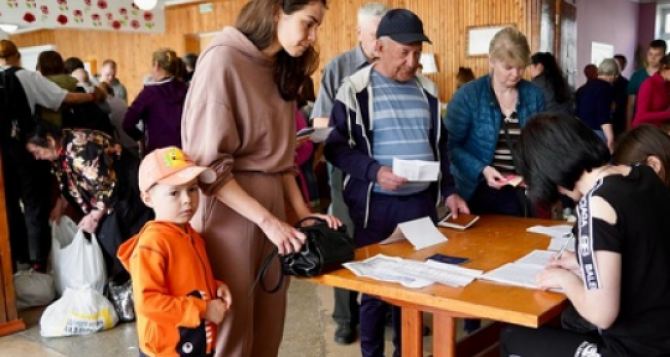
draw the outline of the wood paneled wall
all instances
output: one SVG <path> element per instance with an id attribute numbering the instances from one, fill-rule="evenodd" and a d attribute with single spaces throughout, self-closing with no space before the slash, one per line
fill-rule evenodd
<path id="1" fill-rule="evenodd" d="M 414 11 L 423 20 L 425 32 L 433 43 L 424 45 L 424 52 L 435 53 L 438 70 L 437 74 L 428 76 L 438 84 L 441 100 L 449 100 L 455 90 L 456 83 L 455 78 L 459 66 L 471 67 L 477 76 L 488 73 L 488 57 L 466 57 L 467 39 L 467 29 L 474 26 L 507 25 L 515 26 L 527 35 L 532 44 L 531 48 L 537 48 L 532 38 L 539 26 L 531 23 L 531 4 L 537 0 L 389 0 L 385 1 L 377 0 L 393 8 L 403 7 Z M 356 41 L 356 13 L 359 6 L 367 2 L 366 0 L 335 0 L 330 2 L 330 8 L 320 32 L 320 50 L 322 59 L 325 63 L 339 53 L 355 45 Z"/>
<path id="2" fill-rule="evenodd" d="M 64 57 L 77 56 L 86 60 L 93 59 L 100 63 L 107 58 L 116 59 L 119 65 L 119 77 L 128 88 L 130 97 L 134 97 L 141 89 L 142 80 L 150 68 L 151 52 L 160 47 L 169 47 L 181 54 L 194 47 L 193 36 L 199 33 L 215 31 L 232 23 L 246 0 L 214 0 L 214 12 L 206 14 L 199 13 L 197 4 L 171 7 L 166 9 L 166 33 L 161 35 L 120 33 L 103 31 L 47 30 L 12 36 L 19 47 L 53 43 Z M 404 7 L 416 12 L 423 20 L 426 32 L 434 44 L 424 46 L 424 52 L 435 52 L 439 73 L 430 76 L 438 85 L 443 100 L 449 100 L 455 88 L 455 75 L 459 66 L 471 67 L 477 75 L 484 75 L 488 69 L 487 57 L 466 57 L 467 27 L 507 24 L 514 25 L 529 36 L 533 49 L 537 47 L 537 25 L 531 16 L 533 0 L 379 0 L 391 7 Z M 327 14 L 319 33 L 319 49 L 321 53 L 321 65 L 315 76 L 317 84 L 321 68 L 336 55 L 353 47 L 357 43 L 356 24 L 357 8 L 367 0 L 330 0 Z"/>

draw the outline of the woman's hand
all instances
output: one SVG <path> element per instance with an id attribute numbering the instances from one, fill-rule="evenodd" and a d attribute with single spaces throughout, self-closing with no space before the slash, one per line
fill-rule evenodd
<path id="1" fill-rule="evenodd" d="M 484 176 L 489 187 L 496 189 L 500 189 L 507 184 L 507 180 L 495 168 L 491 166 L 486 166 L 482 172 L 483 176 Z"/>
<path id="2" fill-rule="evenodd" d="M 321 219 L 327 222 L 328 227 L 332 229 L 336 229 L 343 225 L 340 219 L 332 215 L 323 214 L 317 213 L 311 213 L 302 219 L 312 217 Z"/>
<path id="3" fill-rule="evenodd" d="M 303 144 L 311 140 L 310 136 L 308 135 L 304 135 L 302 136 L 298 136 L 296 139 L 296 148 L 299 147 Z"/>
<path id="4" fill-rule="evenodd" d="M 560 257 L 555 257 L 549 262 L 549 267 L 556 268 L 560 268 L 575 271 L 579 269 L 579 264 L 576 257 L 576 254 L 567 250 L 562 253 Z"/>
<path id="5" fill-rule="evenodd" d="M 79 228 L 90 234 L 94 234 L 100 221 L 104 214 L 103 210 L 95 209 L 82 218 L 78 225 Z"/>
<path id="6" fill-rule="evenodd" d="M 281 221 L 272 215 L 271 217 L 262 220 L 259 225 L 261 229 L 270 240 L 277 248 L 280 255 L 284 255 L 300 251 L 305 240 L 306 236 L 301 232 L 286 223 Z"/>
<path id="7" fill-rule="evenodd" d="M 558 289 L 563 288 L 566 284 L 567 280 L 575 276 L 573 273 L 567 270 L 560 268 L 553 268 L 549 267 L 544 270 L 538 274 L 537 279 L 538 284 L 540 288 L 544 290 L 553 289 Z"/>

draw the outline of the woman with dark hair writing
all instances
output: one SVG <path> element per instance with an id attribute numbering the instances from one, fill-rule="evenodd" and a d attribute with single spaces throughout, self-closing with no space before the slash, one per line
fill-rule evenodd
<path id="1" fill-rule="evenodd" d="M 578 218 L 574 232 L 577 239 L 574 253 L 558 254 L 537 278 L 538 284 L 544 289 L 561 289 L 580 317 L 562 320 L 567 323 L 562 330 L 551 327 L 532 329 L 521 327 L 509 327 L 501 333 L 501 356 L 571 356 L 580 357 L 603 356 L 670 356 L 670 222 L 666 219 L 670 208 L 670 192 L 652 169 L 645 165 L 610 165 L 610 151 L 591 129 L 573 117 L 550 114 L 539 114 L 522 130 L 515 157 L 519 170 L 527 184 L 529 195 L 534 200 L 554 202 L 560 193 L 578 202 Z M 591 325 L 596 328 L 576 332 L 575 326 Z"/>

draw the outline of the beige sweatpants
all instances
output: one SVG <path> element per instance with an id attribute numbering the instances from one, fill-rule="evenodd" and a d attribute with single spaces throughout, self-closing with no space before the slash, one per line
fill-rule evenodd
<path id="1" fill-rule="evenodd" d="M 206 242 L 207 251 L 215 277 L 228 285 L 232 295 L 232 304 L 231 309 L 220 326 L 216 349 L 216 357 L 276 357 L 283 334 L 288 277 L 280 290 L 272 294 L 266 293 L 260 285 L 252 286 L 265 257 L 272 252 L 274 246 L 257 226 L 214 198 L 202 196 L 199 210 L 190 223 L 202 234 Z M 277 175 L 251 174 L 238 174 L 235 179 L 247 192 L 277 217 L 283 220 L 285 216 L 285 208 L 281 178 Z M 279 278 L 280 266 L 279 261 L 275 258 L 265 280 L 266 287 L 272 288 Z"/>

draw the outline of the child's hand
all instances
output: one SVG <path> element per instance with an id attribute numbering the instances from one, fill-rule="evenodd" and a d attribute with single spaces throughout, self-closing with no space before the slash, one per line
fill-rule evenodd
<path id="1" fill-rule="evenodd" d="M 224 317 L 227 310 L 225 303 L 221 299 L 208 300 L 205 314 L 204 318 L 209 321 L 213 323 L 218 325 L 222 322 Z"/>
<path id="2" fill-rule="evenodd" d="M 217 296 L 220 300 L 224 302 L 226 309 L 226 310 L 231 308 L 230 307 L 232 303 L 232 297 L 229 289 L 226 284 L 222 283 L 220 283 L 217 289 Z"/>

